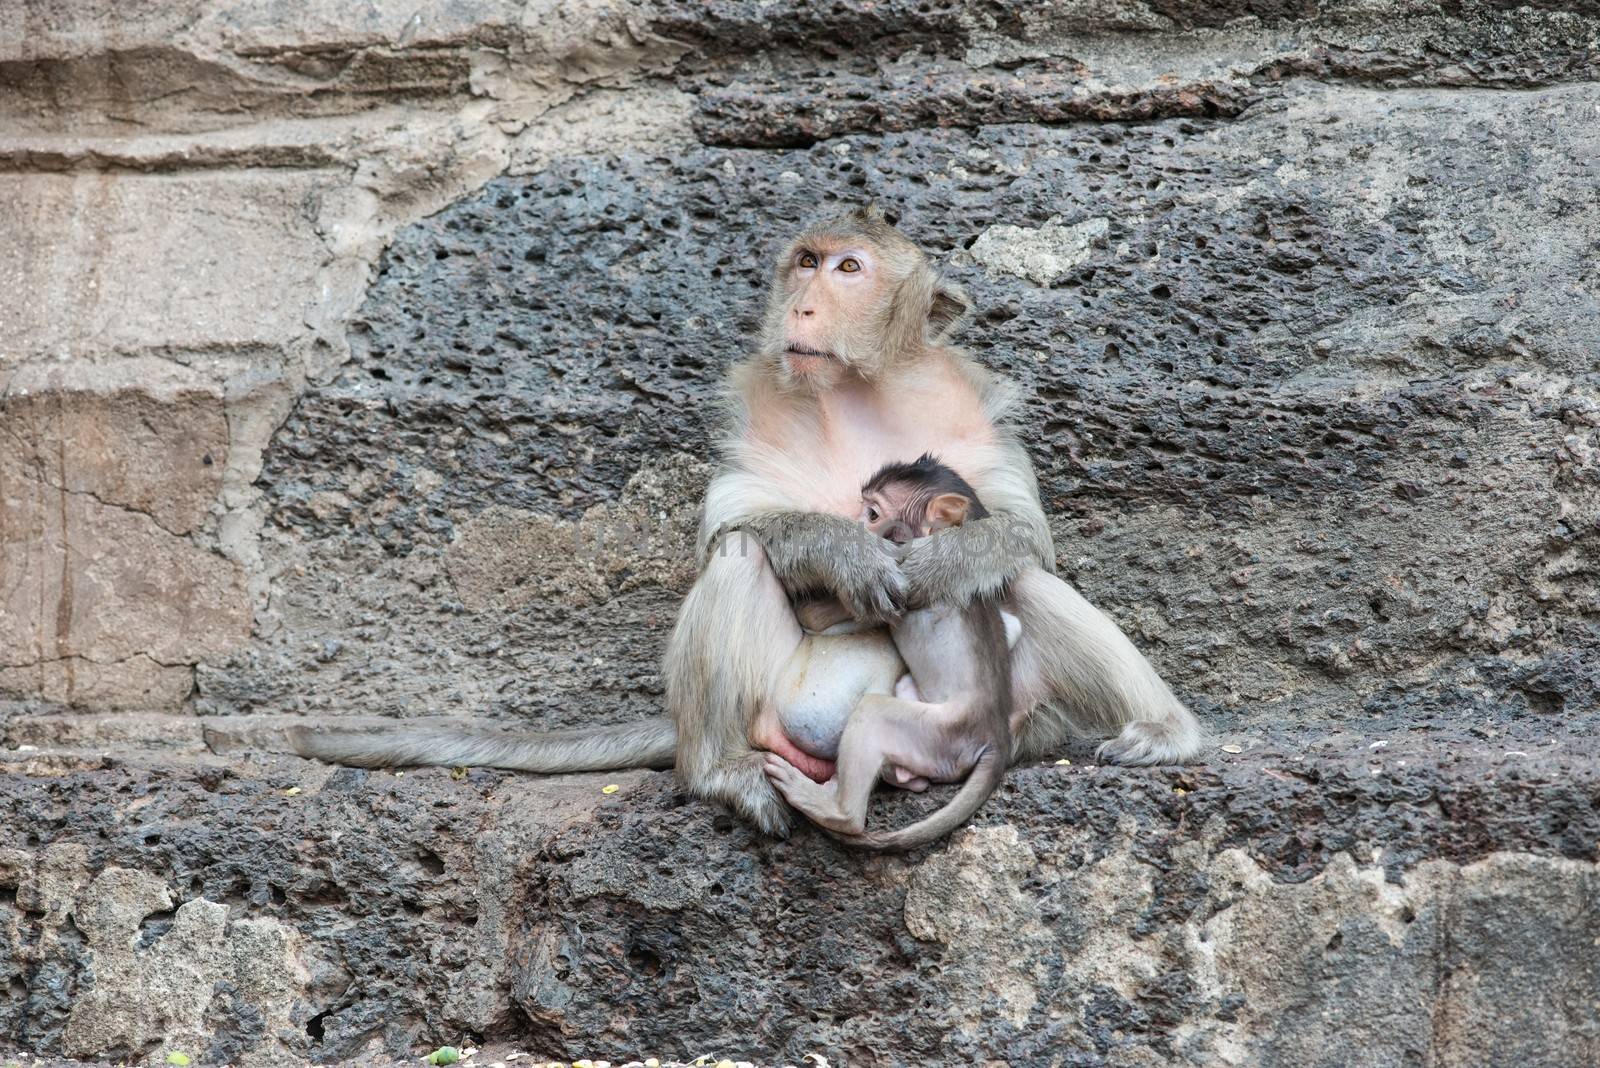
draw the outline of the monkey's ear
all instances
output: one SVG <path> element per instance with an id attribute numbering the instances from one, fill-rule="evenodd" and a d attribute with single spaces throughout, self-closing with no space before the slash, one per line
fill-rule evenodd
<path id="1" fill-rule="evenodd" d="M 966 520 L 970 502 L 964 495 L 955 493 L 945 493 L 935 497 L 927 504 L 926 517 L 930 532 L 948 527 L 959 526 Z"/>
<path id="2" fill-rule="evenodd" d="M 936 343 L 943 341 L 951 335 L 971 310 L 971 301 L 961 288 L 951 283 L 941 282 L 935 290 L 931 303 L 928 320 L 928 333 L 930 340 Z"/>

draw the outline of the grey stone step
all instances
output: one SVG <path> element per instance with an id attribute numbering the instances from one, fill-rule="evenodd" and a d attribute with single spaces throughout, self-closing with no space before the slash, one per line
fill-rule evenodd
<path id="1" fill-rule="evenodd" d="M 910 857 L 864 857 L 805 827 L 784 842 L 759 837 L 724 812 L 684 794 L 669 773 L 628 772 L 546 778 L 494 771 L 336 769 L 286 756 L 10 754 L 0 771 L 1 1031 L 39 1053 L 120 1060 L 176 1047 L 235 1064 L 409 1056 L 446 1042 L 497 1043 L 568 1059 L 705 1054 L 778 1065 L 816 1051 L 838 1064 L 1386 1064 L 1589 1063 L 1600 1031 L 1599 895 L 1600 762 L 1581 736 L 1503 744 L 1443 730 L 1374 736 L 1261 734 L 1199 767 L 1132 770 L 1072 761 L 1016 769 L 970 828 Z M 902 823 L 940 799 L 883 796 L 873 818 Z"/>

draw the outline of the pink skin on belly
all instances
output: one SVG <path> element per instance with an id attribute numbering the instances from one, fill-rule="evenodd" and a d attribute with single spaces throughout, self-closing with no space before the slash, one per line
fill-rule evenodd
<path id="1" fill-rule="evenodd" d="M 824 783 L 835 775 L 835 762 L 813 756 L 800 749 L 779 730 L 772 730 L 756 740 L 756 746 L 767 750 L 783 758 L 791 765 L 815 782 Z"/>

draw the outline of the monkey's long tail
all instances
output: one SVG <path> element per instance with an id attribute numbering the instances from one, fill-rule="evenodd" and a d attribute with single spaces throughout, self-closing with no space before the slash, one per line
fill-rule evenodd
<path id="1" fill-rule="evenodd" d="M 948 834 L 972 817 L 997 788 L 1003 779 L 1008 761 L 1002 746 L 991 744 L 981 753 L 964 785 L 947 804 L 932 815 L 898 830 L 887 832 L 869 832 L 858 835 L 832 834 L 835 838 L 848 845 L 876 851 L 902 851 L 930 843 Z"/>
<path id="2" fill-rule="evenodd" d="M 494 767 L 545 773 L 558 773 L 644 767 L 662 769 L 674 767 L 675 726 L 667 717 L 655 717 L 638 723 L 540 733 L 494 733 L 442 728 L 395 729 L 378 733 L 335 732 L 319 733 L 300 728 L 291 732 L 291 741 L 298 753 L 330 762 L 361 767 L 425 765 Z"/>

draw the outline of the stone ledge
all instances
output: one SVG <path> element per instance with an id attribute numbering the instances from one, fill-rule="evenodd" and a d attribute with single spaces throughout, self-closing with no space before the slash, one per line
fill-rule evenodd
<path id="1" fill-rule="evenodd" d="M 1129 770 L 1074 763 L 1017 769 L 970 829 L 909 858 L 853 855 L 808 828 L 784 842 L 762 839 L 713 806 L 686 797 L 668 774 L 633 772 L 544 778 L 492 771 L 334 769 L 292 758 L 39 750 L 6 754 L 0 785 L 0 917 L 11 995 L 0 1003 L 0 1029 L 41 1054 L 140 1060 L 175 1046 L 239 1064 L 396 1056 L 446 1041 L 510 1043 L 541 1056 L 629 1058 L 644 1050 L 791 1064 L 813 1050 L 842 1063 L 961 1063 L 1003 1054 L 1010 1064 L 1263 1064 L 1589 1062 L 1600 1039 L 1596 961 L 1600 766 L 1582 737 L 1485 739 L 1443 731 L 1382 737 L 1257 735 L 1252 747 L 1193 768 Z M 904 822 L 939 799 L 883 798 L 874 816 Z M 271 945 L 268 964 L 235 948 Z"/>

